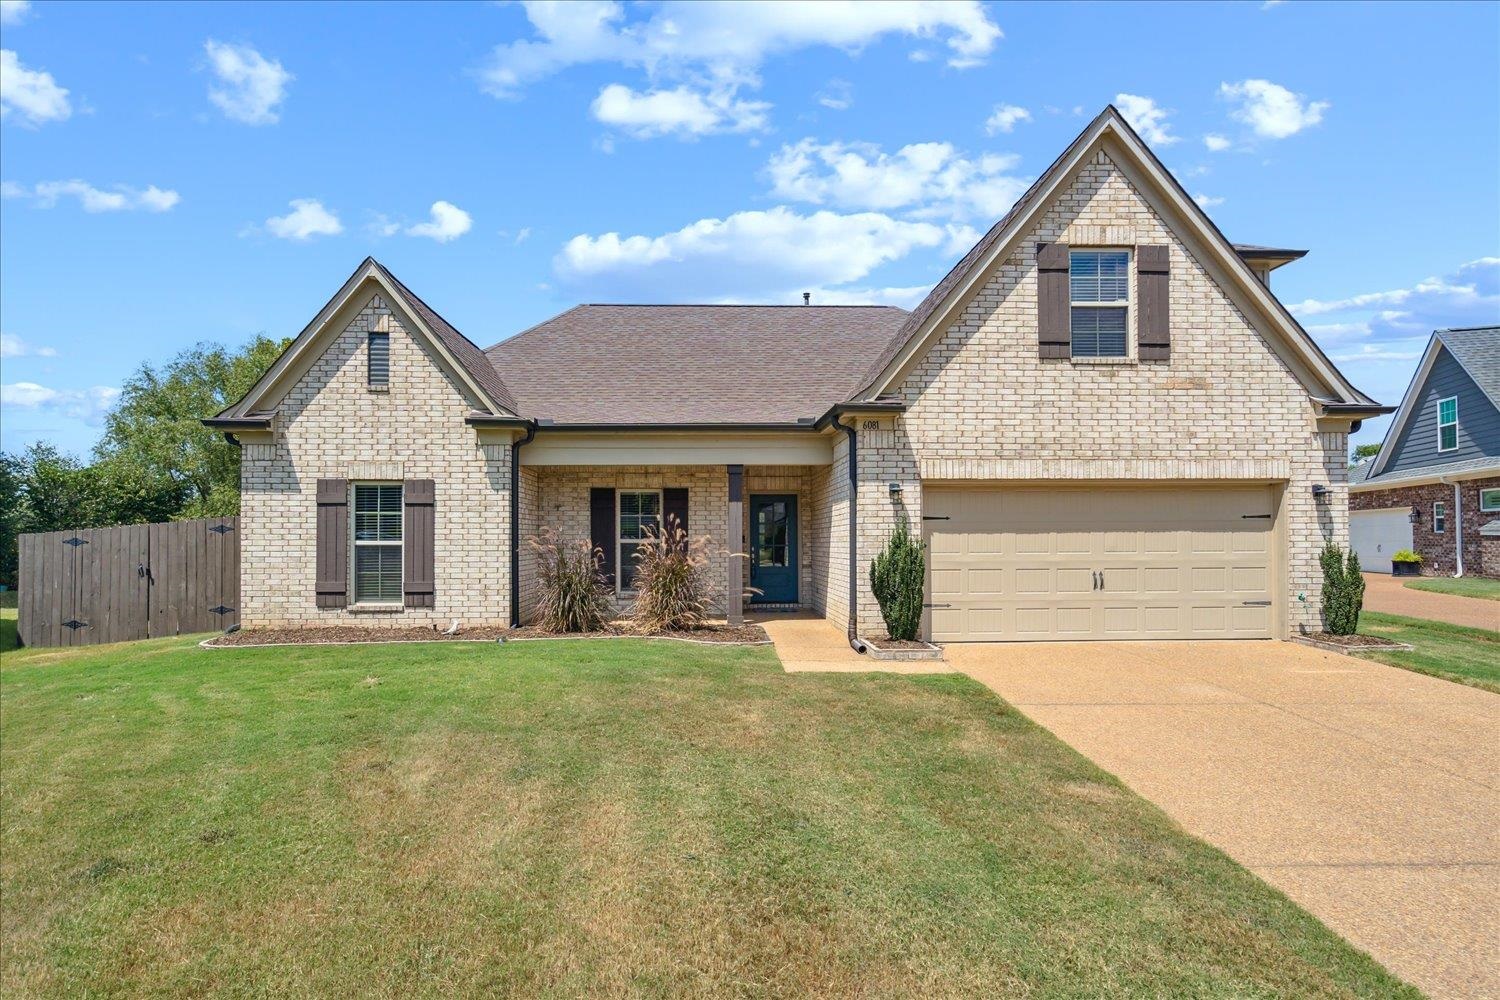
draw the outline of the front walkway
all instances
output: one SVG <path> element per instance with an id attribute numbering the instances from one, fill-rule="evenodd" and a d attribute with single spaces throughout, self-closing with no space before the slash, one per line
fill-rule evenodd
<path id="1" fill-rule="evenodd" d="M 1411 579 L 1383 574 L 1364 573 L 1365 587 L 1364 609 L 1377 612 L 1445 622 L 1462 626 L 1493 630 L 1500 629 L 1500 602 L 1410 589 L 1403 585 Z"/>
<path id="2" fill-rule="evenodd" d="M 954 671 L 947 663 L 938 661 L 876 661 L 851 649 L 844 630 L 812 612 L 780 612 L 758 611 L 752 606 L 746 609 L 745 621 L 762 625 L 773 642 L 777 654 L 787 672 L 837 672 L 946 673 Z"/>
<path id="3" fill-rule="evenodd" d="M 1288 642 L 1243 642 L 949 644 L 947 659 L 1166 811 L 1190 832 L 1219 847 L 1396 973 L 1436 997 L 1500 996 L 1500 967 L 1493 948 L 1500 937 L 1500 799 L 1496 790 L 1496 733 L 1500 731 L 1500 695 Z"/>

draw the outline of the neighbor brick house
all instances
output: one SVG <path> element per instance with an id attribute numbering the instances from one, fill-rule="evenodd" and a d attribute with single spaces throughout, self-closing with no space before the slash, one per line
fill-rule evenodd
<path id="1" fill-rule="evenodd" d="M 1095 119 L 914 311 L 864 306 L 580 306 L 481 352 L 373 259 L 363 263 L 245 398 L 208 422 L 242 444 L 243 624 L 504 624 L 526 620 L 535 604 L 536 572 L 526 540 L 547 526 L 597 545 L 622 607 L 629 602 L 634 539 L 670 515 L 714 541 L 722 611 L 737 621 L 746 602 L 811 609 L 860 637 L 884 631 L 868 582 L 869 563 L 901 520 L 929 543 L 926 633 L 935 639 L 1275 637 L 1319 625 L 1319 549 L 1347 538 L 1347 436 L 1357 421 L 1387 411 L 1347 382 L 1268 289 L 1269 272 L 1301 252 L 1230 244 L 1112 107 Z"/>
<path id="2" fill-rule="evenodd" d="M 1411 548 L 1423 557 L 1421 568 L 1425 575 L 1500 577 L 1500 326 L 1442 329 L 1433 334 L 1377 456 L 1351 471 L 1351 543 L 1367 571 L 1390 573 L 1392 553 Z"/>

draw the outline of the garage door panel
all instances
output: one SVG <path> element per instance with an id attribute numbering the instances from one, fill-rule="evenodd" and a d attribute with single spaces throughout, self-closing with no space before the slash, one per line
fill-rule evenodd
<path id="1" fill-rule="evenodd" d="M 1260 516 L 1274 507 L 1270 487 L 1157 488 L 1108 486 L 1077 489 L 1035 488 L 927 488 L 925 510 L 951 521 L 929 523 L 932 604 L 931 625 L 935 639 L 953 641 L 1130 638 L 1270 637 L 1273 626 L 1273 523 Z"/>

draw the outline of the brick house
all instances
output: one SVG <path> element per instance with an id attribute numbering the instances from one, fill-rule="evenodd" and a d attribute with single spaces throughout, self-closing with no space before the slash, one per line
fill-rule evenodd
<path id="1" fill-rule="evenodd" d="M 378 263 L 367 259 L 243 400 L 207 422 L 242 445 L 243 621 L 246 626 L 524 622 L 535 602 L 535 567 L 525 540 L 547 526 L 597 545 L 621 606 L 629 604 L 635 540 L 670 516 L 714 540 L 724 616 L 738 621 L 747 603 L 811 609 L 860 637 L 883 631 L 867 567 L 901 520 L 929 544 L 925 634 L 941 640 L 1276 637 L 1319 625 L 1319 548 L 1347 538 L 1347 436 L 1358 420 L 1389 411 L 1350 385 L 1269 290 L 1269 273 L 1302 252 L 1230 244 L 1112 106 L 1091 123 L 914 311 L 860 306 L 579 306 L 482 352 Z"/>
<path id="2" fill-rule="evenodd" d="M 1396 550 L 1411 549 L 1423 556 L 1421 571 L 1426 575 L 1500 577 L 1500 326 L 1437 330 L 1432 336 L 1378 454 L 1350 472 L 1351 543 L 1366 570 L 1391 573 L 1390 557 Z"/>

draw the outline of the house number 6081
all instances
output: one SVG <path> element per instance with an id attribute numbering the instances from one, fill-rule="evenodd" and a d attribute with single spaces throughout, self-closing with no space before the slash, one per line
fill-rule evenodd
<path id="1" fill-rule="evenodd" d="M 876 430 L 880 428 L 880 422 L 876 419 L 867 419 L 862 422 L 862 429 L 867 430 Z"/>

